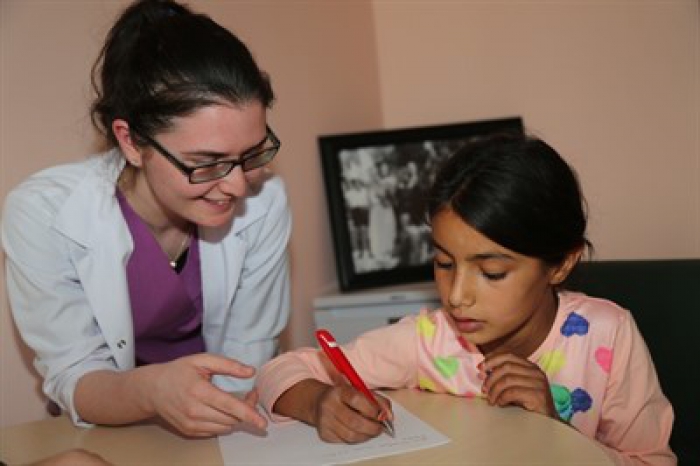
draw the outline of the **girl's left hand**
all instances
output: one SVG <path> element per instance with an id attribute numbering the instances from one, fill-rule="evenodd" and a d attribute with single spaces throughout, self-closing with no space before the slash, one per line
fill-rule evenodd
<path id="1" fill-rule="evenodd" d="M 520 406 L 524 409 L 546 415 L 555 419 L 560 419 L 555 408 L 550 389 L 550 385 L 546 375 L 538 366 L 530 361 L 509 353 L 486 357 L 480 368 L 481 374 L 484 378 L 482 391 L 490 404 L 499 406 L 514 405 Z"/>

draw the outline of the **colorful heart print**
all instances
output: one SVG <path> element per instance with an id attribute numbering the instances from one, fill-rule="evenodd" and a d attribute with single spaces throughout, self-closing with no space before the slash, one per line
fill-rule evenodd
<path id="1" fill-rule="evenodd" d="M 459 368 L 459 362 L 457 358 L 453 357 L 436 357 L 433 362 L 434 366 L 435 366 L 442 376 L 448 379 L 455 375 Z"/>
<path id="2" fill-rule="evenodd" d="M 436 329 L 435 324 L 430 320 L 428 316 L 423 315 L 418 317 L 417 322 L 417 327 L 419 334 L 424 336 L 427 339 L 433 339 Z"/>
<path id="3" fill-rule="evenodd" d="M 437 391 L 435 382 L 431 379 L 427 377 L 423 376 L 422 376 L 420 377 L 419 378 L 419 388 L 423 389 L 428 391 L 435 392 Z"/>
<path id="4" fill-rule="evenodd" d="M 613 357 L 613 353 L 611 348 L 600 346 L 595 352 L 595 359 L 598 364 L 606 373 L 610 373 L 611 366 Z"/>
<path id="5" fill-rule="evenodd" d="M 573 335 L 577 335 L 582 336 L 588 333 L 589 326 L 589 322 L 582 316 L 574 312 L 571 312 L 564 323 L 561 328 L 561 332 L 564 336 L 569 337 Z"/>
<path id="6" fill-rule="evenodd" d="M 560 371 L 562 367 L 566 364 L 566 357 L 564 353 L 560 350 L 555 350 L 548 352 L 544 353 L 539 359 L 538 364 L 547 375 L 551 377 Z"/>
<path id="7" fill-rule="evenodd" d="M 588 393 L 588 392 L 581 388 L 577 388 L 571 392 L 572 405 L 574 412 L 586 412 L 591 408 L 592 404 L 592 399 Z"/>
<path id="8" fill-rule="evenodd" d="M 574 413 L 572 406 L 571 395 L 568 389 L 563 386 L 555 384 L 551 384 L 550 389 L 555 406 L 560 418 L 567 422 L 570 421 Z"/>

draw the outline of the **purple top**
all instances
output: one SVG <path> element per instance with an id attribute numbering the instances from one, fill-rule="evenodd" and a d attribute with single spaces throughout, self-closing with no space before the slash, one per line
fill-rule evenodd
<path id="1" fill-rule="evenodd" d="M 203 306 L 199 248 L 196 233 L 191 242 L 186 262 L 180 273 L 170 267 L 169 260 L 146 224 L 133 210 L 121 192 L 117 190 L 119 204 L 133 239 L 134 249 L 126 268 L 128 285 L 132 311 L 135 342 L 136 365 L 140 365 L 170 361 L 179 357 L 204 351 L 205 347 L 201 329 L 203 313 Z"/>

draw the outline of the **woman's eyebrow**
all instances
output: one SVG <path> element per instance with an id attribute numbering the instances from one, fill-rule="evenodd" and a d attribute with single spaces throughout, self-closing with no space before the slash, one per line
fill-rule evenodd
<path id="1" fill-rule="evenodd" d="M 193 157 L 221 158 L 229 156 L 231 154 L 216 151 L 206 150 L 193 150 L 191 151 L 182 151 L 182 155 Z"/>
<path id="2" fill-rule="evenodd" d="M 264 137 L 263 137 L 261 141 L 242 152 L 242 154 L 245 154 L 262 147 L 268 139 L 269 137 L 267 131 Z"/>
<path id="3" fill-rule="evenodd" d="M 230 154 L 211 150 L 194 150 L 190 151 L 186 151 L 182 152 L 182 155 L 194 156 L 214 158 L 222 158 L 230 156 Z M 261 141 L 246 149 L 237 156 L 241 157 L 263 146 L 268 138 L 267 133 Z"/>

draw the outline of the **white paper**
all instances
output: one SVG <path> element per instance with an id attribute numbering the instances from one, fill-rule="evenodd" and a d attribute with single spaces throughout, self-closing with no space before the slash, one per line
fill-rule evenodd
<path id="1" fill-rule="evenodd" d="M 278 424 L 269 423 L 267 433 L 250 428 L 219 437 L 219 446 L 225 465 L 293 465 L 328 465 L 348 463 L 428 448 L 447 443 L 451 440 L 408 411 L 394 400 L 393 403 L 395 439 L 385 433 L 364 443 L 354 445 L 326 443 L 319 438 L 315 429 L 301 422 L 294 422 Z"/>

